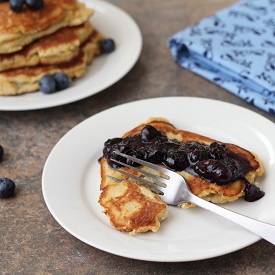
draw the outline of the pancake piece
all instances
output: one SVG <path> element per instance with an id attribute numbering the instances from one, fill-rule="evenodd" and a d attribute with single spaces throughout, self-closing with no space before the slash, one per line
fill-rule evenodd
<path id="1" fill-rule="evenodd" d="M 93 9 L 88 9 L 83 3 L 79 3 L 75 0 L 47 0 L 44 5 L 40 10 L 36 11 L 31 10 L 24 6 L 23 11 L 18 13 L 12 11 L 9 6 L 9 2 L 0 3 L 0 54 L 5 54 L 15 52 L 20 50 L 25 46 L 37 39 L 53 33 L 64 27 L 81 25 L 88 20 L 93 13 Z"/>
<path id="2" fill-rule="evenodd" d="M 69 61 L 78 55 L 80 46 L 93 32 L 93 27 L 88 21 L 87 23 L 74 27 L 69 27 L 63 28 L 52 34 L 42 38 L 28 45 L 21 51 L 9 54 L 4 54 L 0 55 L 0 72 L 3 71 L 22 67 L 35 66 L 42 64 L 47 65 L 52 64 L 56 64 L 65 62 Z"/>
<path id="3" fill-rule="evenodd" d="M 94 56 L 100 54 L 100 42 L 102 38 L 101 34 L 94 30 L 93 32 L 84 43 L 80 46 L 79 51 L 76 57 L 71 60 L 67 62 L 54 65 L 42 65 L 30 67 L 16 69 L 5 71 L 0 73 L 0 95 L 6 96 L 13 95 L 17 95 L 25 93 L 33 92 L 39 90 L 39 81 L 43 75 L 48 74 L 52 75 L 58 72 L 62 72 L 68 75 L 72 79 L 81 77 L 85 73 L 87 65 L 91 62 Z"/>
<path id="4" fill-rule="evenodd" d="M 106 185 L 102 190 L 100 197 L 99 202 L 104 208 L 104 212 L 110 219 L 111 224 L 118 230 L 128 232 L 132 235 L 138 232 L 145 232 L 150 231 L 157 232 L 160 227 L 160 222 L 166 218 L 168 213 L 166 204 L 162 202 L 160 198 L 154 194 L 147 188 L 128 180 L 126 180 L 119 182 L 112 182 L 112 184 Z"/>
<path id="5" fill-rule="evenodd" d="M 235 160 L 231 154 L 233 152 L 237 158 L 242 158 L 247 165 L 245 174 L 241 177 L 236 178 L 236 180 L 220 184 L 203 178 L 187 169 L 187 168 L 181 171 L 176 171 L 184 177 L 192 192 L 199 197 L 208 201 L 215 203 L 224 203 L 234 201 L 241 197 L 245 196 L 245 189 L 251 185 L 258 185 L 255 181 L 256 177 L 262 176 L 264 172 L 263 166 L 257 155 L 236 145 L 227 143 L 222 143 L 211 138 L 187 131 L 178 129 L 164 118 L 151 118 L 145 123 L 141 124 L 123 135 L 121 138 L 132 137 L 141 133 L 144 127 L 150 125 L 158 130 L 169 139 L 176 143 L 179 142 L 184 143 L 193 142 L 197 142 L 207 147 L 208 146 L 213 143 L 223 144 L 228 149 L 230 153 L 228 156 L 232 156 L 231 160 Z M 108 150 L 104 152 L 104 156 L 100 159 L 101 175 L 101 182 L 100 189 L 103 190 L 110 188 L 112 186 L 117 184 L 113 178 L 117 178 L 123 182 L 128 181 L 137 184 L 130 178 L 110 168 L 107 161 L 106 156 Z M 118 168 L 134 174 L 136 176 L 143 177 L 140 173 L 125 167 Z M 180 205 L 179 206 L 183 208 L 188 208 L 195 205 L 187 202 Z M 120 140 L 111 144 L 122 144 Z M 109 209 L 116 206 L 109 203 Z M 140 169 L 147 170 L 144 166 L 139 166 Z M 113 219 L 114 219 L 120 216 L 117 212 Z M 136 141 L 141 149 L 143 145 Z M 115 189 L 114 187 L 113 197 L 115 197 Z M 124 149 L 129 146 L 124 144 Z M 116 220 L 111 223 L 116 225 Z M 108 142 L 112 142 L 109 139 Z M 115 211 L 120 211 L 116 209 Z"/>

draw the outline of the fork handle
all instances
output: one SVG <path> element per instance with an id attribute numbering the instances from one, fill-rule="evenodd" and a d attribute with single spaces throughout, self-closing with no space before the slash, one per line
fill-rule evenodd
<path id="1" fill-rule="evenodd" d="M 192 194 L 191 193 L 189 198 L 188 196 L 188 201 L 197 205 L 198 206 L 215 213 L 236 223 L 247 229 L 257 235 L 275 245 L 275 225 L 269 224 L 237 213 L 233 211 L 229 210 L 226 209 L 204 200 Z"/>

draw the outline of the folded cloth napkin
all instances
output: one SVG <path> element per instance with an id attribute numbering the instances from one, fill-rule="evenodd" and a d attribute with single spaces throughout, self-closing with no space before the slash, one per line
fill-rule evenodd
<path id="1" fill-rule="evenodd" d="M 175 61 L 181 66 L 204 77 L 240 97 L 258 107 L 270 113 L 275 115 L 275 0 L 246 0 L 238 2 L 228 8 L 224 9 L 188 28 L 178 32 L 168 39 L 168 44 Z"/>

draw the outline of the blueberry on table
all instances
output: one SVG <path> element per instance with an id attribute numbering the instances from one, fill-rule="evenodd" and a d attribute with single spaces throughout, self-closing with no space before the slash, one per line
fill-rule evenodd
<path id="1" fill-rule="evenodd" d="M 0 161 L 2 161 L 4 153 L 4 150 L 2 146 L 0 144 Z"/>
<path id="2" fill-rule="evenodd" d="M 27 7 L 32 10 L 37 10 L 41 9 L 44 4 L 44 0 L 25 0 Z"/>
<path id="3" fill-rule="evenodd" d="M 50 94 L 56 92 L 56 82 L 54 77 L 50 75 L 45 75 L 40 79 L 39 83 L 39 87 L 41 91 L 45 94 Z"/>
<path id="4" fill-rule="evenodd" d="M 56 89 L 58 90 L 62 90 L 68 88 L 70 84 L 70 80 L 68 76 L 69 75 L 67 75 L 63 73 L 56 73 L 54 76 L 54 78 L 56 82 Z"/>
<path id="5" fill-rule="evenodd" d="M 101 45 L 100 45 L 102 53 L 109 53 L 115 50 L 115 44 L 114 40 L 110 38 L 105 38 L 107 39 L 103 39 L 101 42 Z"/>
<path id="6" fill-rule="evenodd" d="M 9 1 L 10 9 L 16 12 L 18 12 L 22 11 L 24 0 L 11 0 Z"/>
<path id="7" fill-rule="evenodd" d="M 0 178 L 0 198 L 6 198 L 10 197 L 14 194 L 15 188 L 15 184 L 11 179 L 7 178 Z"/>

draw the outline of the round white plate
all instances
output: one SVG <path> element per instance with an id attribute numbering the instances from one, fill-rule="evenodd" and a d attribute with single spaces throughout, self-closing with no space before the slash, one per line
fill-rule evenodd
<path id="1" fill-rule="evenodd" d="M 96 29 L 107 37 L 114 39 L 116 46 L 115 51 L 109 54 L 99 56 L 95 58 L 85 74 L 81 79 L 73 81 L 71 87 L 67 89 L 54 94 L 46 95 L 40 92 L 31 93 L 15 96 L 0 96 L 0 110 L 13 111 L 29 110 L 47 108 L 61 105 L 73 102 L 85 98 L 103 90 L 115 83 L 120 79 L 133 67 L 140 55 L 142 46 L 142 36 L 139 28 L 133 19 L 129 15 L 119 8 L 108 2 L 93 0 L 82 0 L 87 6 L 94 8 L 95 12 L 90 21 Z"/>
<path id="2" fill-rule="evenodd" d="M 265 166 L 266 176 L 260 180 L 261 188 L 267 193 L 262 199 L 252 203 L 247 202 L 243 199 L 224 206 L 232 210 L 266 222 L 275 223 L 274 209 L 275 187 L 275 125 L 265 118 L 249 110 L 227 103 L 208 99 L 181 97 L 165 97 L 138 101 L 118 106 L 102 112 L 87 119 L 72 129 L 59 141 L 50 154 L 44 167 L 42 179 L 42 188 L 45 201 L 54 218 L 69 232 L 77 238 L 86 243 L 99 249 L 121 256 L 142 260 L 166 262 L 189 261 L 204 259 L 221 255 L 243 248 L 257 241 L 259 237 L 221 217 L 197 207 L 185 210 L 174 207 L 169 207 L 169 216 L 161 225 L 159 232 L 155 233 L 150 232 L 131 236 L 127 233 L 122 233 L 116 230 L 110 225 L 109 220 L 102 212 L 102 207 L 98 204 L 100 179 L 98 160 L 102 153 L 103 143 L 109 138 L 118 137 L 151 117 L 165 117 L 178 128 L 188 130 L 214 138 L 224 142 L 231 142 L 257 153 Z"/>

